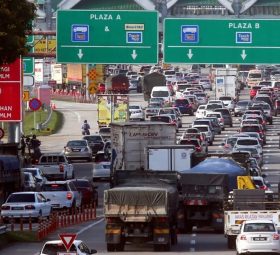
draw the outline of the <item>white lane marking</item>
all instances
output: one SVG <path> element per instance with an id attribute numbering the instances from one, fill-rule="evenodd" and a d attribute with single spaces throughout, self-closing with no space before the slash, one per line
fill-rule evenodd
<path id="1" fill-rule="evenodd" d="M 191 247 L 193 248 L 190 248 L 190 252 L 195 252 L 195 248 Z"/>
<path id="2" fill-rule="evenodd" d="M 104 222 L 104 218 L 101 219 L 93 223 L 82 229 L 76 233 L 78 235 L 82 233 L 92 227 L 102 222 L 103 220 Z"/>
<path id="3" fill-rule="evenodd" d="M 74 112 L 75 115 L 77 116 L 79 124 L 81 121 L 81 116 L 78 112 Z"/>
<path id="4" fill-rule="evenodd" d="M 197 240 L 192 240 L 189 242 L 193 245 L 195 245 L 196 241 Z"/>
<path id="5" fill-rule="evenodd" d="M 196 237 L 196 233 L 194 233 L 193 232 L 192 237 Z"/>

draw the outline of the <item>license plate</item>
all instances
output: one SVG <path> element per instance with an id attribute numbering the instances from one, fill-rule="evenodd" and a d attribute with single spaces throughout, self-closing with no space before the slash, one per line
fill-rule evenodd
<path id="1" fill-rule="evenodd" d="M 268 239 L 265 237 L 253 237 L 253 240 L 256 241 L 265 241 Z"/>
<path id="2" fill-rule="evenodd" d="M 74 149 L 71 151 L 75 152 L 79 152 L 81 150 L 79 149 Z"/>
<path id="3" fill-rule="evenodd" d="M 23 208 L 21 207 L 13 207 L 12 210 L 23 210 Z"/>

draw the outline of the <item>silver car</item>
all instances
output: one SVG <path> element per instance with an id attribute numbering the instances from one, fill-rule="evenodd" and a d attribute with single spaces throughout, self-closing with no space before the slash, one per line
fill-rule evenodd
<path id="1" fill-rule="evenodd" d="M 64 153 L 67 158 L 67 159 L 71 160 L 72 159 L 85 159 L 89 161 L 90 163 L 92 160 L 92 151 L 89 145 L 87 140 L 82 139 L 80 140 L 74 140 L 68 141 L 65 147 L 64 148 Z"/>
<path id="2" fill-rule="evenodd" d="M 39 192 L 16 192 L 11 194 L 10 194 L 5 203 L 1 207 L 1 216 L 6 222 L 10 217 L 18 218 L 22 217 L 25 218 L 29 218 L 29 217 L 38 219 L 40 217 L 49 217 L 51 212 L 51 205 L 49 201 Z"/>

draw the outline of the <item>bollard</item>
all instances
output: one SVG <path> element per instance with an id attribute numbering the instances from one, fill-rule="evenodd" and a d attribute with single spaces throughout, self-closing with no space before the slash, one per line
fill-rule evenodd
<path id="1" fill-rule="evenodd" d="M 23 219 L 21 214 L 20 217 L 20 231 L 23 231 Z"/>
<path id="2" fill-rule="evenodd" d="M 15 231 L 14 230 L 14 217 L 12 216 L 10 221 L 11 225 L 11 232 Z"/>
<path id="3" fill-rule="evenodd" d="M 32 231 L 32 219 L 30 214 L 29 216 L 29 220 L 28 218 L 29 224 L 29 231 Z"/>

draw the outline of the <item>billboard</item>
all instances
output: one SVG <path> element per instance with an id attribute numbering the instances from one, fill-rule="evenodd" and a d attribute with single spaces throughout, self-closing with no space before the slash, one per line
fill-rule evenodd
<path id="1" fill-rule="evenodd" d="M 22 121 L 22 102 L 23 98 L 22 93 L 22 65 L 20 57 L 14 62 L 10 64 L 5 64 L 0 66 L 0 121 L 5 122 L 18 122 Z"/>

